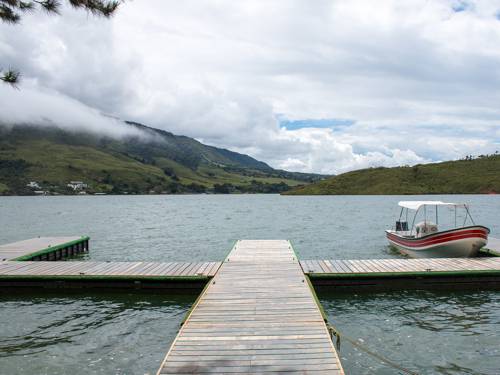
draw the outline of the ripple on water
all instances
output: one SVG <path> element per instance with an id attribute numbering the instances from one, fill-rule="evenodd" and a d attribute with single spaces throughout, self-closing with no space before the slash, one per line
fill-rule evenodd
<path id="1" fill-rule="evenodd" d="M 179 324 L 192 303 L 194 297 L 129 294 L 84 295 L 76 294 L 70 297 L 51 294 L 42 296 L 0 297 L 2 316 L 2 328 L 0 332 L 0 366 L 2 374 L 34 373 L 39 374 L 67 374 L 70 368 L 72 374 L 121 374 L 154 373 L 178 329 Z"/>
<path id="2" fill-rule="evenodd" d="M 500 294 L 494 291 L 464 292 L 403 291 L 373 294 L 335 295 L 328 293 L 320 294 L 320 299 L 330 320 L 341 332 L 355 339 L 361 339 L 368 348 L 387 357 L 400 364 L 421 374 L 498 374 L 500 367 L 500 339 L 497 333 L 500 323 Z M 341 353 L 347 373 L 360 374 L 389 374 L 394 372 L 345 341 Z"/>

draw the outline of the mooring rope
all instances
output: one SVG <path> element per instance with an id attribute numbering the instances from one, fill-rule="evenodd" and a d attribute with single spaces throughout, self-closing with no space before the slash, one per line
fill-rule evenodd
<path id="1" fill-rule="evenodd" d="M 396 369 L 400 371 L 405 374 L 412 375 L 418 375 L 418 373 L 405 368 L 383 356 L 370 350 L 353 339 L 340 333 L 335 327 L 328 323 L 327 322 L 327 326 L 331 336 L 333 342 L 333 338 L 335 335 L 335 344 L 338 350 L 340 351 L 341 338 L 347 341 L 356 347 L 375 358 L 379 360 L 387 365 Z"/>

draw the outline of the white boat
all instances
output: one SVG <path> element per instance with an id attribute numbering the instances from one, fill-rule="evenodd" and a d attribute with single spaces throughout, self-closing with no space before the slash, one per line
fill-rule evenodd
<path id="1" fill-rule="evenodd" d="M 440 201 L 402 201 L 398 203 L 401 208 L 400 216 L 392 230 L 386 230 L 386 235 L 389 243 L 402 253 L 414 258 L 459 257 L 473 257 L 477 255 L 480 248 L 486 245 L 490 231 L 487 227 L 475 224 L 470 213 L 468 205 L 464 203 L 448 203 Z M 438 230 L 438 207 L 448 206 L 454 214 L 454 228 L 443 230 Z M 457 226 L 457 210 L 463 210 L 463 222 L 462 226 Z M 435 211 L 435 222 L 427 220 L 428 211 Z M 408 227 L 408 210 L 414 211 L 412 224 Z M 423 221 L 414 224 L 419 213 L 423 215 Z M 466 225 L 469 219 L 472 225 Z"/>

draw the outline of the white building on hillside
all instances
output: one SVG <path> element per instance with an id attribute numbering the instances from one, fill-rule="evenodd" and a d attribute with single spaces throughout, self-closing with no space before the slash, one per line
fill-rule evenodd
<path id="1" fill-rule="evenodd" d="M 88 186 L 87 184 L 81 181 L 69 181 L 71 182 L 67 184 L 67 187 L 71 188 L 75 191 L 79 190 L 83 190 L 87 188 Z"/>
<path id="2" fill-rule="evenodd" d="M 40 184 L 39 186 L 38 182 L 34 181 L 30 181 L 26 186 L 33 189 L 40 189 Z"/>

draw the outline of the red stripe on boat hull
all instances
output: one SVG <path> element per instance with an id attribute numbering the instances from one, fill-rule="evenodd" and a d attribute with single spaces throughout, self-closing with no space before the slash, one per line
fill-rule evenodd
<path id="1" fill-rule="evenodd" d="M 467 230 L 460 230 L 449 232 L 442 234 L 438 233 L 428 236 L 424 239 L 408 239 L 393 233 L 387 233 L 387 236 L 390 241 L 395 242 L 401 245 L 412 248 L 412 247 L 416 248 L 443 243 L 459 239 L 472 238 L 481 238 L 487 240 L 488 236 L 488 231 L 484 229 L 480 228 L 479 229 Z"/>
<path id="2" fill-rule="evenodd" d="M 469 227 L 437 233 L 423 237 L 414 239 L 405 237 L 390 231 L 385 232 L 390 243 L 403 253 L 417 258 L 426 257 L 465 257 L 476 256 L 480 248 L 487 244 L 489 229 L 481 226 Z"/>

